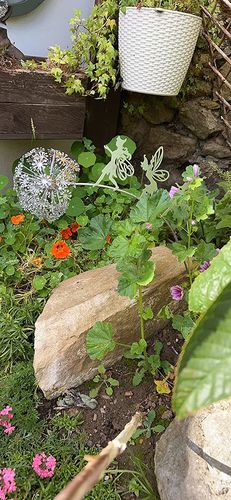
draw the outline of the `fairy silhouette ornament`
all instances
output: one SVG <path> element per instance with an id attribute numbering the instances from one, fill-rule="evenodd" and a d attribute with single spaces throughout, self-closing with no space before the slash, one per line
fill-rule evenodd
<path id="1" fill-rule="evenodd" d="M 117 181 L 124 181 L 134 175 L 134 168 L 131 162 L 132 156 L 136 148 L 136 144 L 129 138 L 125 136 L 116 136 L 110 143 L 105 146 L 105 151 L 109 159 L 96 182 L 92 183 L 79 182 L 78 179 L 80 168 L 77 162 L 58 150 L 41 148 L 35 148 L 23 155 L 18 162 L 15 168 L 14 179 L 14 185 L 20 204 L 23 208 L 39 218 L 47 220 L 50 222 L 54 221 L 61 217 L 67 210 L 72 198 L 72 191 L 80 186 L 91 186 L 95 188 L 101 187 L 121 192 L 136 199 L 140 198 L 130 190 L 121 189 L 118 185 Z M 152 196 L 157 189 L 157 181 L 162 182 L 166 181 L 170 174 L 165 170 L 161 170 L 160 166 L 163 159 L 163 147 L 160 147 L 153 156 L 149 162 L 145 156 L 143 161 L 141 167 L 149 182 L 145 186 L 141 195 L 145 192 L 148 196 Z"/>

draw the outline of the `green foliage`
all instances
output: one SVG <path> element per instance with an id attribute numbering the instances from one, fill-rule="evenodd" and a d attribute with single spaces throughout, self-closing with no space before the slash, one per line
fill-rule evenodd
<path id="1" fill-rule="evenodd" d="M 116 347 L 116 343 L 112 340 L 112 326 L 110 323 L 102 322 L 98 321 L 88 332 L 87 336 L 86 345 L 88 354 L 92 360 L 102 360 L 108 352 L 112 351 Z"/>
<path id="2" fill-rule="evenodd" d="M 108 396 L 112 396 L 114 393 L 114 389 L 119 386 L 119 381 L 108 374 L 104 365 L 100 365 L 98 368 L 98 374 L 93 378 L 93 382 L 96 386 L 94 388 L 90 390 L 89 396 L 95 398 L 98 394 L 103 387 L 105 391 L 105 392 Z"/>
<path id="3" fill-rule="evenodd" d="M 230 397 L 231 393 L 231 301 L 231 283 L 229 283 L 221 292 L 217 298 L 215 293 L 213 303 L 207 303 L 208 310 L 201 318 L 191 335 L 183 350 L 183 354 L 179 363 L 174 398 L 174 407 L 178 417 L 182 418 L 203 407 L 211 404 L 222 399 Z M 217 276 L 213 277 L 215 287 Z"/>
<path id="4" fill-rule="evenodd" d="M 107 235 L 109 235 L 111 227 L 112 222 L 102 215 L 99 215 L 91 219 L 89 226 L 79 231 L 79 239 L 81 244 L 84 249 L 91 250 L 101 250 L 106 244 L 106 239 Z"/>
<path id="5" fill-rule="evenodd" d="M 212 262 L 210 267 L 205 272 L 200 274 L 195 280 L 189 294 L 189 309 L 196 313 L 200 313 L 206 311 L 223 290 L 231 281 L 231 241 L 229 241 L 221 250 L 217 256 Z"/>
<path id="6" fill-rule="evenodd" d="M 154 433 L 160 433 L 164 431 L 165 427 L 162 425 L 158 423 L 155 426 L 154 423 L 155 421 L 157 416 L 155 410 L 150 410 L 147 415 L 146 419 L 145 419 L 143 424 L 143 428 L 137 429 L 133 435 L 134 440 L 142 436 L 145 436 L 148 440 L 152 435 Z"/>
<path id="7" fill-rule="evenodd" d="M 207 6 L 209 5 L 209 0 L 202 0 L 204 1 L 196 0 L 188 0 L 186 3 L 185 0 L 120 0 L 120 6 L 122 11 L 126 14 L 126 7 L 134 7 L 138 6 L 145 7 L 160 8 L 181 11 L 194 14 L 200 14 L 202 5 Z"/>
<path id="8" fill-rule="evenodd" d="M 66 88 L 66 93 L 70 95 L 74 93 L 89 94 L 105 98 L 111 87 L 117 88 L 118 66 L 117 37 L 117 26 L 118 4 L 116 0 L 105 0 L 93 8 L 91 14 L 88 19 L 81 21 L 80 16 L 80 11 L 76 9 L 74 17 L 70 21 L 70 25 L 72 36 L 72 48 L 63 50 L 59 47 L 52 47 L 49 52 L 48 56 L 47 67 L 51 72 L 58 83 L 62 83 Z M 88 90 L 85 88 L 78 72 L 83 67 L 85 75 L 89 82 Z"/>
<path id="9" fill-rule="evenodd" d="M 85 447 L 86 435 L 80 432 L 82 420 L 79 415 L 72 417 L 65 413 L 55 415 L 52 419 L 47 412 L 46 420 L 41 418 L 39 414 L 41 402 L 37 396 L 32 364 L 28 363 L 19 363 L 15 365 L 13 374 L 5 376 L 1 372 L 0 383 L 0 409 L 7 405 L 12 406 L 14 416 L 12 424 L 16 427 L 12 435 L 8 437 L 0 428 L 1 434 L 0 463 L 2 467 L 11 467 L 15 469 L 17 488 L 17 499 L 22 500 L 26 498 L 37 498 L 43 500 L 52 500 L 68 482 L 83 468 L 86 463 L 84 459 L 85 455 L 98 453 L 96 449 L 90 449 Z M 36 475 L 31 466 L 35 454 L 43 451 L 48 455 L 53 455 L 57 461 L 54 477 L 48 481 L 42 480 Z M 120 498 L 115 489 L 113 482 L 109 479 L 100 481 L 93 490 L 85 497 L 89 500 L 94 500 L 101 498 L 108 500 L 116 500 Z"/>

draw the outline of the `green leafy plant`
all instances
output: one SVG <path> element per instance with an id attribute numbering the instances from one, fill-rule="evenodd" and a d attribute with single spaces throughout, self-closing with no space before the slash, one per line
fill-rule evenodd
<path id="1" fill-rule="evenodd" d="M 146 419 L 144 420 L 143 427 L 139 429 L 137 429 L 133 435 L 134 440 L 142 436 L 143 436 L 148 439 L 152 436 L 153 433 L 160 433 L 164 431 L 165 427 L 159 423 L 155 424 L 156 417 L 156 413 L 155 410 L 150 410 L 147 415 Z"/>
<path id="2" fill-rule="evenodd" d="M 114 392 L 114 388 L 119 386 L 119 381 L 108 374 L 104 366 L 101 364 L 98 368 L 98 373 L 93 379 L 94 384 L 97 386 L 90 390 L 90 394 L 89 392 L 90 397 L 96 397 L 101 389 L 104 387 L 105 391 L 108 396 L 112 396 Z"/>
<path id="3" fill-rule="evenodd" d="M 194 14 L 200 14 L 200 10 L 202 5 L 209 5 L 209 1 L 205 0 L 202 2 L 198 0 L 191 0 L 187 1 L 187 3 L 183 0 L 120 0 L 120 7 L 123 12 L 126 12 L 126 7 L 145 7 L 160 8 L 181 11 Z"/>
<path id="4" fill-rule="evenodd" d="M 184 348 L 178 367 L 174 398 L 174 407 L 179 417 L 184 417 L 203 407 L 225 398 L 230 397 L 231 391 L 230 363 L 231 357 L 231 308 L 230 304 L 231 298 L 231 267 L 230 263 L 231 251 L 231 241 L 224 246 L 207 271 L 195 279 L 189 294 L 189 307 L 193 312 L 201 314 L 200 318 L 189 336 Z"/>

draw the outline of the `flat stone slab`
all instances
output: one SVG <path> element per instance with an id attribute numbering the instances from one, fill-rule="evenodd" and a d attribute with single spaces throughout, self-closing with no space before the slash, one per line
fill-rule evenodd
<path id="1" fill-rule="evenodd" d="M 85 272 L 63 282 L 54 290 L 36 324 L 35 335 L 35 344 L 34 367 L 37 381 L 45 396 L 49 399 L 56 397 L 70 388 L 75 387 L 92 378 L 96 373 L 100 362 L 91 360 L 87 354 L 85 345 L 87 332 L 98 321 L 112 322 L 113 336 L 117 341 L 127 344 L 131 343 L 139 338 L 139 319 L 137 302 L 126 297 L 122 297 L 117 293 L 118 273 L 114 265 Z M 178 262 L 169 249 L 165 247 L 158 247 L 153 250 L 153 259 L 156 264 L 156 278 L 144 292 L 144 305 L 152 307 L 155 316 L 162 307 L 171 301 L 170 292 L 170 287 L 181 282 L 184 276 L 184 266 Z M 147 335 L 154 334 L 164 327 L 166 322 L 158 318 L 145 323 Z M 116 348 L 113 352 L 108 354 L 104 360 L 105 366 L 111 366 L 122 357 L 121 348 Z"/>
<path id="2" fill-rule="evenodd" d="M 163 434 L 157 444 L 155 458 L 155 469 L 158 487 L 161 500 L 231 500 L 231 400 L 227 400 L 215 404 L 206 409 L 200 410 L 197 414 L 182 421 L 174 420 Z"/>

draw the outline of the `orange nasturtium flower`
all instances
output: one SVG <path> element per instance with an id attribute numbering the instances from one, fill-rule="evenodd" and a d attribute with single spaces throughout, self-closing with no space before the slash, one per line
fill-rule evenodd
<path id="1" fill-rule="evenodd" d="M 61 230 L 60 232 L 63 239 L 68 239 L 72 236 L 72 232 L 70 228 L 68 227 L 66 228 Z"/>
<path id="2" fill-rule="evenodd" d="M 23 214 L 19 214 L 15 216 L 12 216 L 11 219 L 11 223 L 15 225 L 19 225 L 21 223 L 25 220 L 25 216 Z"/>
<path id="3" fill-rule="evenodd" d="M 62 259 L 67 257 L 70 255 L 71 251 L 68 245 L 63 241 L 58 241 L 52 245 L 51 254 L 58 259 Z"/>
<path id="4" fill-rule="evenodd" d="M 109 245 L 111 242 L 111 236 L 108 234 L 106 237 L 106 241 Z"/>

